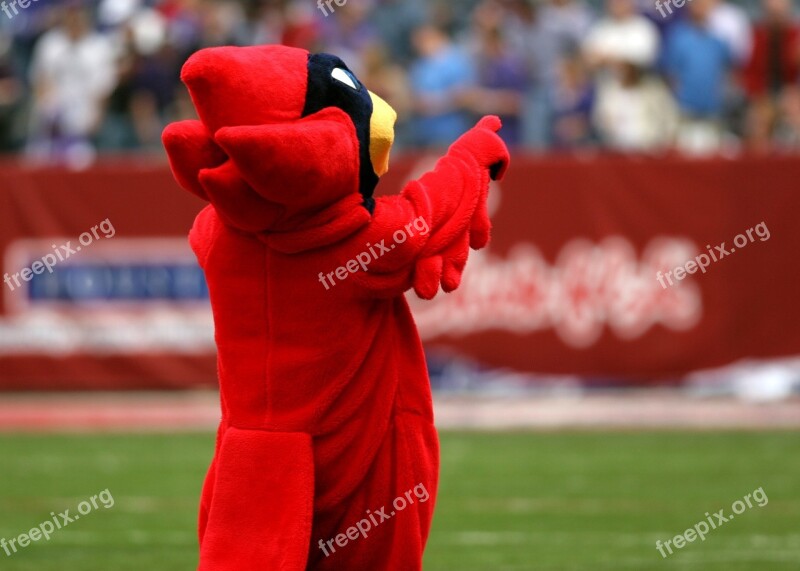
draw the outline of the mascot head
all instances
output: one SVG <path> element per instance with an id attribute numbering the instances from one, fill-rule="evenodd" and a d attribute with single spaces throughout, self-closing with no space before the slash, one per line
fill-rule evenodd
<path id="1" fill-rule="evenodd" d="M 380 176 L 387 172 L 397 114 L 386 102 L 366 89 L 342 60 L 330 54 L 310 54 L 304 50 L 280 46 L 210 48 L 197 52 L 185 64 L 181 75 L 201 120 L 175 123 L 166 128 L 163 138 L 176 179 L 184 188 L 213 203 L 224 219 L 248 231 L 287 230 L 334 204 L 357 202 L 371 214 L 374 204 L 372 196 Z"/>

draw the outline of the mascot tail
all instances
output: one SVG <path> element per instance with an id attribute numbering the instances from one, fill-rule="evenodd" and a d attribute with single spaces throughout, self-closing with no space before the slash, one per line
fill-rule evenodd
<path id="1" fill-rule="evenodd" d="M 209 475 L 207 512 L 201 517 L 201 542 L 199 571 L 304 571 L 307 563 L 313 516 L 314 478 L 312 441 L 310 435 L 301 433 L 285 433 L 229 428 L 222 435 L 219 452 Z"/>

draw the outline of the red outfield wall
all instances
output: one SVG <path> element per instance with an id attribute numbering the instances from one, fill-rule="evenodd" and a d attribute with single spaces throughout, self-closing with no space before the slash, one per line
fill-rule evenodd
<path id="1" fill-rule="evenodd" d="M 800 204 L 800 158 L 748 158 L 737 161 L 667 159 L 517 157 L 506 180 L 492 190 L 494 230 L 491 248 L 472 257 L 460 290 L 430 302 L 411 302 L 427 346 L 459 351 L 487 364 L 537 372 L 577 374 L 640 383 L 671 379 L 693 370 L 723 365 L 745 357 L 778 357 L 800 354 L 800 270 L 797 262 L 800 233 L 796 219 Z M 0 182 L 0 265 L 9 276 L 0 303 L 0 389 L 175 388 L 213 385 L 215 374 L 213 331 L 204 283 L 184 238 L 202 203 L 176 187 L 166 166 L 115 161 L 82 173 L 28 169 L 6 162 Z M 381 190 L 395 193 L 404 180 L 431 167 L 431 158 L 397 159 Z M 705 253 L 710 261 L 709 248 L 719 260 L 679 281 L 665 273 Z"/>

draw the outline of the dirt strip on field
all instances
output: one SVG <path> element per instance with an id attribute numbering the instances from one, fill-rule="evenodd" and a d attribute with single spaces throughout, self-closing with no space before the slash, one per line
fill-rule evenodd
<path id="1" fill-rule="evenodd" d="M 641 429 L 688 430 L 800 430 L 800 398 L 766 403 L 754 403 L 731 398 L 691 398 L 677 391 L 633 391 L 595 394 L 588 396 L 533 397 L 529 396 L 489 397 L 438 395 L 435 399 L 437 425 L 442 429 L 491 430 L 574 430 L 589 429 L 634 430 Z M 214 392 L 190 393 L 0 394 L 0 431 L 50 432 L 57 431 L 123 432 L 128 431 L 213 431 L 220 418 L 218 398 Z"/>

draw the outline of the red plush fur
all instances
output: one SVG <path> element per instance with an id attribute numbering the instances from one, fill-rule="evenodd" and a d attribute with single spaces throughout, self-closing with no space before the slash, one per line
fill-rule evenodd
<path id="1" fill-rule="evenodd" d="M 491 225 L 485 207 L 491 172 L 501 177 L 510 159 L 498 135 L 499 120 L 489 117 L 455 143 L 432 172 L 409 184 L 401 195 L 377 199 L 373 214 L 363 207 L 359 187 L 359 152 L 355 128 L 346 113 L 332 107 L 301 119 L 306 81 L 306 52 L 280 46 L 206 49 L 192 57 L 182 73 L 202 120 L 172 124 L 163 135 L 177 183 L 210 203 L 198 216 L 189 238 L 207 277 L 215 321 L 223 415 L 215 456 L 204 487 L 200 515 L 201 571 L 419 570 L 430 526 L 438 481 L 438 443 L 433 423 L 430 387 L 421 345 L 403 293 L 412 287 L 424 299 L 457 288 L 470 250 L 487 244 Z M 319 280 L 376 248 L 380 243 L 387 249 L 385 254 L 333 284 Z M 348 529 L 384 508 L 396 514 L 372 527 L 367 536 L 347 537 Z M 402 511 L 391 506 L 397 497 L 414 498 Z M 395 244 L 395 232 L 404 231 L 408 239 Z M 427 500 L 411 493 L 425 489 Z"/>

